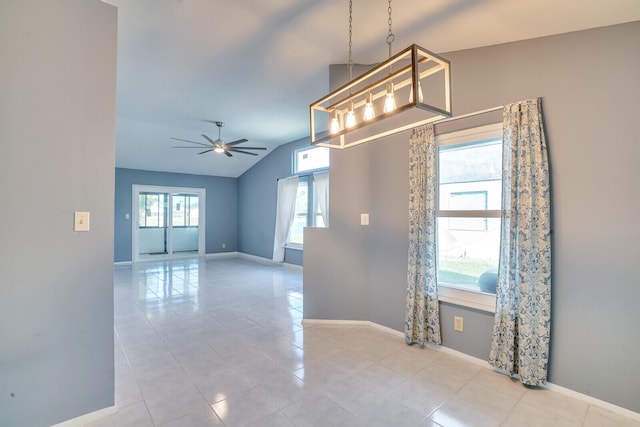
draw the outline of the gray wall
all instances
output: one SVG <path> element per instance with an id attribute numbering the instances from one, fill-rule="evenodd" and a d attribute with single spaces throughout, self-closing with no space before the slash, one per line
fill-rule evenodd
<path id="1" fill-rule="evenodd" d="M 552 335 L 549 378 L 552 383 L 640 412 L 640 345 L 635 328 L 640 322 L 640 286 L 637 274 L 640 234 L 637 218 L 640 205 L 638 196 L 640 145 L 636 129 L 637 115 L 640 110 L 640 57 L 639 52 L 640 22 L 501 45 L 442 54 L 452 62 L 452 87 L 454 116 L 534 97 L 542 97 L 552 173 L 553 252 Z M 408 132 L 341 152 L 332 151 L 330 229 L 306 231 L 304 318 L 368 319 L 400 331 L 403 327 L 406 274 Z M 487 358 L 491 334 L 492 315 L 447 304 L 441 304 L 444 345 L 481 358 Z M 465 333 L 455 333 L 452 329 L 454 315 L 465 317 Z M 370 212 L 371 226 L 363 227 L 359 225 L 359 212 Z M 427 41 L 415 41 L 428 47 Z"/>
<path id="2" fill-rule="evenodd" d="M 148 171 L 121 168 L 117 168 L 115 174 L 115 221 L 114 258 L 115 262 L 132 261 L 132 205 L 132 184 L 179 187 L 206 188 L 206 253 L 233 252 L 237 250 L 238 220 L 238 179 L 232 178 Z M 128 220 L 124 217 L 127 213 L 131 215 Z M 224 242 L 226 247 L 222 248 Z"/>
<path id="3" fill-rule="evenodd" d="M 0 199 L 3 203 L 0 219 L 0 234 L 2 238 L 0 298 L 0 426 L 45 426 L 114 405 L 113 335 L 113 222 L 117 24 L 116 8 L 97 0 L 23 0 L 0 2 L 0 176 Z M 90 232 L 73 232 L 73 215 L 75 210 L 91 212 Z"/>
<path id="4" fill-rule="evenodd" d="M 278 147 L 250 169 L 238 178 L 238 251 L 245 253 L 270 259 L 273 255 L 277 190 L 277 179 L 292 176 L 293 169 L 292 156 L 296 149 L 310 146 L 308 137 Z M 302 265 L 301 251 L 286 248 L 285 255 L 285 262 L 293 264 Z"/>

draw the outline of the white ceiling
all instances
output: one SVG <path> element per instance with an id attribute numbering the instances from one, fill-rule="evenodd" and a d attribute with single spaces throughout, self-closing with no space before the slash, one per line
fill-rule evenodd
<path id="1" fill-rule="evenodd" d="M 348 21 L 348 0 L 107 0 L 118 7 L 118 69 L 116 163 L 118 167 L 237 177 L 279 145 L 309 136 L 308 106 L 329 91 L 329 63 L 347 63 Z M 394 53 L 415 42 L 434 52 L 440 53 L 640 20 L 640 0 L 402 0 L 393 2 Z M 353 0 L 353 60 L 358 63 L 375 63 L 387 58 L 387 0 Z M 216 120 L 225 121 L 221 136 L 225 142 L 247 137 L 249 146 L 263 146 L 269 149 L 255 157 L 237 153 L 231 158 L 213 152 L 197 156 L 197 150 L 178 150 L 170 147 L 181 144 L 169 138 L 174 137 L 204 142 L 201 133 L 217 138 Z"/>

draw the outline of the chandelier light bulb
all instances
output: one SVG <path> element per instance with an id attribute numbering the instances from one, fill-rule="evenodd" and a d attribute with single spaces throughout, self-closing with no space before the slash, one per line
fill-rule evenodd
<path id="1" fill-rule="evenodd" d="M 374 118 L 375 118 L 375 113 L 372 100 L 372 96 L 370 92 L 367 95 L 363 118 L 366 121 L 370 120 Z"/>
<path id="2" fill-rule="evenodd" d="M 330 124 L 330 134 L 335 134 L 339 132 L 340 130 L 340 124 L 339 122 L 337 110 L 334 110 L 332 118 Z"/>
<path id="3" fill-rule="evenodd" d="M 353 102 L 350 102 L 349 109 L 346 116 L 345 125 L 346 128 L 351 128 L 355 126 L 356 124 L 356 120 L 354 110 Z"/>
<path id="4" fill-rule="evenodd" d="M 396 109 L 396 105 L 394 93 L 393 83 L 389 82 L 387 85 L 387 93 L 385 99 L 384 107 L 383 109 L 384 113 L 388 113 L 393 111 Z"/>

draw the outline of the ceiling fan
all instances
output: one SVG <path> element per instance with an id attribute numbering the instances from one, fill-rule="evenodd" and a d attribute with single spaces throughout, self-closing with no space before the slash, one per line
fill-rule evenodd
<path id="1" fill-rule="evenodd" d="M 248 141 L 247 139 L 241 139 L 226 143 L 221 138 L 221 129 L 224 124 L 221 120 L 214 123 L 218 126 L 218 137 L 215 141 L 213 140 L 205 134 L 201 134 L 203 138 L 207 140 L 210 143 L 204 143 L 172 137 L 170 138 L 172 139 L 198 145 L 196 146 L 175 146 L 172 148 L 191 148 L 201 149 L 206 146 L 206 150 L 202 151 L 197 154 L 204 154 L 212 151 L 216 153 L 224 154 L 228 157 L 232 157 L 231 151 L 232 152 L 256 156 L 258 154 L 246 150 L 266 150 L 266 147 L 236 147 L 236 145 L 244 143 Z"/>

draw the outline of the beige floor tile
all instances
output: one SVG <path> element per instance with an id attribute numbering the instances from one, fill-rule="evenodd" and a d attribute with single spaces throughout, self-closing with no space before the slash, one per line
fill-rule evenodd
<path id="1" fill-rule="evenodd" d="M 115 369 L 116 373 L 115 394 L 118 413 L 92 424 L 99 427 L 160 426 L 170 427 L 213 426 L 217 425 L 267 427 L 338 426 L 342 427 L 411 426 L 434 427 L 466 426 L 605 427 L 640 427 L 640 423 L 549 390 L 531 390 L 505 376 L 433 348 L 406 345 L 401 336 L 368 325 L 302 324 L 302 272 L 257 263 L 238 258 L 143 263 L 118 268 L 114 276 Z"/>

